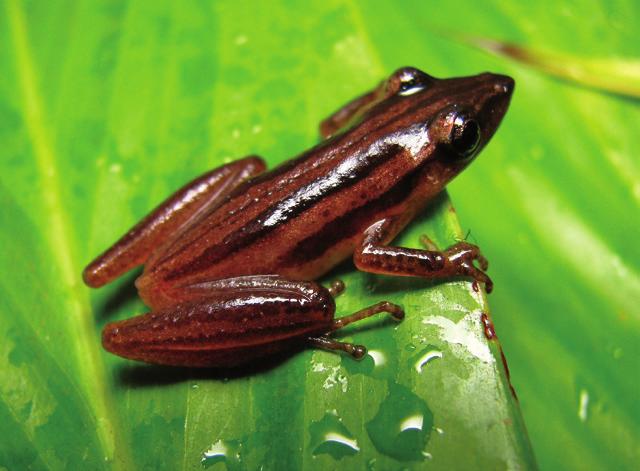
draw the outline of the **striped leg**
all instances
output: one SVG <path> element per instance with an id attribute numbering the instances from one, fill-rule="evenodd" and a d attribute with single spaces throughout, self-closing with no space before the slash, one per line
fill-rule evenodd
<path id="1" fill-rule="evenodd" d="M 377 222 L 366 230 L 361 243 L 354 253 L 354 263 L 359 270 L 374 273 L 403 276 L 413 276 L 434 279 L 453 277 L 459 276 L 470 277 L 485 284 L 487 292 L 492 292 L 493 282 L 484 271 L 488 268 L 488 262 L 481 254 L 477 246 L 464 242 L 457 243 L 443 251 L 412 249 L 389 246 L 384 243 L 390 239 L 390 235 L 395 234 L 398 222 L 390 218 Z M 432 247 L 427 240 L 423 238 L 423 242 Z"/>
<path id="2" fill-rule="evenodd" d="M 155 249 L 172 238 L 200 217 L 205 212 L 218 204 L 228 194 L 249 178 L 262 173 L 266 166 L 260 158 L 252 156 L 228 164 L 206 173 L 192 181 L 176 192 L 131 229 L 112 246 L 88 265 L 83 272 L 83 279 L 87 285 L 96 288 L 108 283 L 133 268 L 144 263 Z"/>

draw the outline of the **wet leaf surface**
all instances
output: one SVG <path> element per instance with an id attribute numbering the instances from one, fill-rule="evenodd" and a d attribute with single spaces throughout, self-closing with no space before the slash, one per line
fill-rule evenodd
<path id="1" fill-rule="evenodd" d="M 497 341 L 487 339 L 482 315 L 489 307 L 468 281 L 434 284 L 355 273 L 348 263 L 325 279 L 343 278 L 349 288 L 338 300 L 338 316 L 385 298 L 403 305 L 409 316 L 400 324 L 378 318 L 345 332 L 344 338 L 368 345 L 371 354 L 361 362 L 319 351 L 306 351 L 243 371 L 221 372 L 158 368 L 130 363 L 104 353 L 98 344 L 101 326 L 145 310 L 132 287 L 135 272 L 103 289 L 91 292 L 81 284 L 80 271 L 89 261 L 172 190 L 204 170 L 247 154 L 263 154 L 272 166 L 316 143 L 318 121 L 400 65 L 412 64 L 441 77 L 490 70 L 515 76 L 518 88 L 506 122 L 480 158 L 450 188 L 463 222 L 464 233 L 445 194 L 399 240 L 412 247 L 425 232 L 443 247 L 467 233 L 485 249 L 497 288 L 490 298 L 497 331 L 503 343 L 539 464 L 544 468 L 631 468 L 638 461 L 638 311 L 640 248 L 629 240 L 637 230 L 639 166 L 634 156 L 640 118 L 636 102 L 554 80 L 540 71 L 482 52 L 456 39 L 455 32 L 578 57 L 637 59 L 637 7 L 630 3 L 522 6 L 504 2 L 429 7 L 418 1 L 403 6 L 339 1 L 266 5 L 110 1 L 85 4 L 5 1 L 0 18 L 0 208 L 0 317 L 0 430 L 0 465 L 12 469 L 225 469 L 412 469 L 527 468 L 535 466 L 517 402 L 513 399 Z"/>

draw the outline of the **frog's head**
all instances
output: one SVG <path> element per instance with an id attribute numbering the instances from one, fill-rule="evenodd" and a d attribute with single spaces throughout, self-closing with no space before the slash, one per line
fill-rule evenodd
<path id="1" fill-rule="evenodd" d="M 412 67 L 405 67 L 398 70 L 374 89 L 350 102 L 322 123 L 321 132 L 325 137 L 334 136 L 349 145 L 353 144 L 376 151 L 381 146 L 404 147 L 405 164 L 419 173 L 416 184 L 423 195 L 439 191 L 475 158 L 495 133 L 507 110 L 514 87 L 514 80 L 504 75 L 487 73 L 466 77 L 438 79 Z"/>
<path id="2" fill-rule="evenodd" d="M 362 113 L 359 128 L 368 128 L 382 134 L 378 138 L 401 145 L 408 150 L 415 167 L 428 177 L 432 189 L 441 188 L 475 158 L 495 133 L 507 110 L 514 87 L 514 80 L 504 75 L 487 73 L 466 77 L 437 79 L 415 68 L 405 67 L 395 72 L 375 90 L 378 98 Z"/>
<path id="3" fill-rule="evenodd" d="M 326 137 L 333 136 L 343 131 L 355 138 L 370 142 L 392 142 L 397 139 L 400 146 L 404 143 L 417 157 L 416 161 L 438 160 L 459 172 L 477 155 L 494 134 L 507 110 L 514 87 L 514 80 L 504 75 L 487 73 L 466 77 L 438 79 L 412 67 L 404 67 L 397 70 L 377 87 L 352 101 L 332 115 L 321 124 L 321 133 Z"/>
<path id="4" fill-rule="evenodd" d="M 451 163 L 458 162 L 468 164 L 488 142 L 497 129 L 507 110 L 514 87 L 514 80 L 507 76 L 489 73 L 466 77 L 443 79 L 437 79 L 413 67 L 405 67 L 396 71 L 382 84 L 384 97 L 380 102 L 381 108 L 391 115 L 395 125 L 402 127 L 422 125 L 430 136 L 425 146 L 431 151 L 433 157 L 447 160 Z"/>

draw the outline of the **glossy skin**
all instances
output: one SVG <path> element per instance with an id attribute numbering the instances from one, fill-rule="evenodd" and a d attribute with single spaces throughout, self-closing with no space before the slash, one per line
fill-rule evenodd
<path id="1" fill-rule="evenodd" d="M 507 108 L 513 88 L 512 78 L 492 74 L 450 79 L 435 79 L 411 67 L 399 70 L 372 91 L 351 102 L 320 124 L 325 141 L 298 157 L 266 173 L 259 157 L 249 157 L 204 174 L 177 192 L 83 271 L 86 284 L 99 287 L 141 263 L 145 270 L 136 282 L 141 297 L 154 312 L 105 326 L 103 344 L 107 350 L 122 356 L 152 363 L 188 366 L 231 366 L 310 342 L 320 347 L 340 349 L 361 357 L 363 348 L 330 340 L 326 335 L 351 321 L 386 310 L 401 319 L 401 308 L 386 302 L 335 321 L 333 295 L 340 291 L 339 284 L 328 290 L 312 282 L 351 256 L 357 268 L 367 272 L 430 278 L 469 277 L 484 283 L 489 292 L 492 284 L 485 272 L 487 265 L 478 248 L 463 241 L 440 252 L 425 238 L 426 250 L 394 247 L 387 245 L 446 184 L 469 164 L 495 132 Z"/>

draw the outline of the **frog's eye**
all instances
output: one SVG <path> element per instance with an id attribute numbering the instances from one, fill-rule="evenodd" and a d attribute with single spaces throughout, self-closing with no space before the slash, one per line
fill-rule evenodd
<path id="1" fill-rule="evenodd" d="M 425 73 L 413 67 L 404 67 L 393 74 L 390 81 L 391 89 L 395 88 L 395 94 L 402 96 L 407 96 L 420 91 L 427 87 L 434 79 Z"/>
<path id="2" fill-rule="evenodd" d="M 453 121 L 449 137 L 449 144 L 456 155 L 460 158 L 465 158 L 471 155 L 478 147 L 481 137 L 481 130 L 478 122 L 474 119 L 464 114 L 457 114 L 453 115 Z"/>

